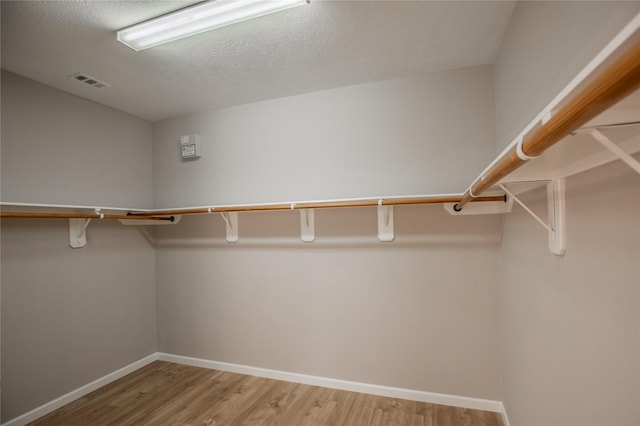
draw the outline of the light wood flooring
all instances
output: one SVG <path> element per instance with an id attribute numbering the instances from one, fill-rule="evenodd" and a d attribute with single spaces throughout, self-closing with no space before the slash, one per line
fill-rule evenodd
<path id="1" fill-rule="evenodd" d="M 192 426 L 246 425 L 311 426 L 324 425 L 463 426 L 504 426 L 498 413 L 479 411 L 336 390 L 164 362 L 157 361 L 95 391 L 35 421 L 31 425 L 99 426 L 104 425 L 158 425 Z"/>

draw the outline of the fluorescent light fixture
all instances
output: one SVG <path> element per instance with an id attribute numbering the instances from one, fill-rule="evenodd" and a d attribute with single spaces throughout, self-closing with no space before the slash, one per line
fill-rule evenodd
<path id="1" fill-rule="evenodd" d="M 211 30 L 301 5 L 308 3 L 308 0 L 216 0 L 202 3 L 126 28 L 117 32 L 118 40 L 133 49 L 139 51 L 173 41 Z"/>

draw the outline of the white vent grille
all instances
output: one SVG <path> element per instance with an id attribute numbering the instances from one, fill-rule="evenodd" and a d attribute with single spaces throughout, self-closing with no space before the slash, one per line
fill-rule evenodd
<path id="1" fill-rule="evenodd" d="M 88 75 L 83 73 L 77 73 L 68 77 L 91 86 L 98 88 L 110 87 L 109 84 Z"/>

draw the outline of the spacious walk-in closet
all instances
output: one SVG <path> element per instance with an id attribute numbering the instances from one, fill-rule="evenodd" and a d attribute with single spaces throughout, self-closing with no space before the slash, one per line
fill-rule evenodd
<path id="1" fill-rule="evenodd" d="M 6 425 L 315 425 L 640 426 L 640 2 L 228 0 L 207 1 L 1 1 L 1 173 L 0 214 L 1 424 Z M 191 32 L 165 43 L 158 39 L 173 18 Z M 255 9 L 251 20 L 236 15 L 246 5 Z M 212 18 L 212 30 L 197 27 L 199 20 Z"/>

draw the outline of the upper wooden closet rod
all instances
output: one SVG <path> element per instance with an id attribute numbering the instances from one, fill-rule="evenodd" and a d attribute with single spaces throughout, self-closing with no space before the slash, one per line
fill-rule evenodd
<path id="1" fill-rule="evenodd" d="M 525 139 L 511 148 L 503 157 L 471 185 L 462 198 L 453 208 L 457 211 L 461 211 L 462 207 L 525 163 L 527 159 L 535 157 L 619 101 L 636 90 L 640 87 L 640 41 L 637 41 L 633 46 L 560 109 L 544 124 Z"/>
<path id="2" fill-rule="evenodd" d="M 431 197 L 397 198 L 386 199 L 382 198 L 358 200 L 307 202 L 254 205 L 225 206 L 176 210 L 158 210 L 147 212 L 130 212 L 128 217 L 143 217 L 173 215 L 217 213 L 259 211 L 280 210 L 294 210 L 307 209 L 330 208 L 374 206 L 383 205 L 387 206 L 396 205 L 429 204 L 457 203 L 461 201 L 461 196 L 435 196 Z M 494 201 L 505 201 L 505 195 L 499 195 L 495 196 L 490 196 L 476 197 L 473 201 L 481 202 Z"/>

